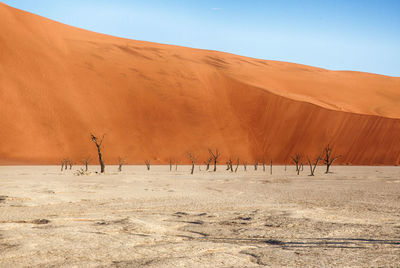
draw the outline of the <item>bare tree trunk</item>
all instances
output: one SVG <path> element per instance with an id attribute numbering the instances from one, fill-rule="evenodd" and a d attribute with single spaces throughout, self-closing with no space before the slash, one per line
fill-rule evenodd
<path id="1" fill-rule="evenodd" d="M 65 160 L 62 160 L 61 163 L 61 171 L 63 171 L 64 167 Z"/>
<path id="2" fill-rule="evenodd" d="M 187 153 L 192 163 L 191 174 L 195 173 L 194 172 L 195 162 L 197 161 L 198 157 L 199 156 L 195 156 L 188 152 L 189 153 Z"/>
<path id="3" fill-rule="evenodd" d="M 237 159 L 237 164 L 235 169 L 235 173 L 236 173 L 240 164 L 240 158 Z"/>
<path id="4" fill-rule="evenodd" d="M 254 165 L 254 170 L 257 171 L 258 165 L 258 161 L 256 158 Z"/>
<path id="5" fill-rule="evenodd" d="M 85 170 L 87 173 L 88 169 L 88 165 L 90 160 L 90 157 L 87 157 L 82 160 L 82 161 L 85 166 Z"/>
<path id="6" fill-rule="evenodd" d="M 105 169 L 105 166 L 102 158 L 102 154 L 101 149 L 102 151 L 102 145 L 104 138 L 104 133 L 100 141 L 99 142 L 97 137 L 95 137 L 91 132 L 91 138 L 93 142 L 94 142 L 97 148 L 98 152 L 98 156 L 101 169 L 101 173 L 104 173 Z"/>
<path id="7" fill-rule="evenodd" d="M 149 160 L 145 160 L 145 162 L 148 172 L 150 170 L 150 166 L 151 164 Z"/>
<path id="8" fill-rule="evenodd" d="M 123 158 L 119 157 L 118 158 L 119 166 L 118 171 L 121 172 L 122 170 L 122 165 L 125 164 L 125 160 Z"/>
<path id="9" fill-rule="evenodd" d="M 231 158 L 229 158 L 229 161 L 227 163 L 227 170 L 231 170 L 229 171 L 233 172 L 233 162 Z"/>
<path id="10" fill-rule="evenodd" d="M 171 157 L 169 163 L 170 161 L 170 171 L 172 171 L 172 160 Z"/>
<path id="11" fill-rule="evenodd" d="M 247 171 L 247 162 L 243 162 L 244 171 Z"/>
<path id="12" fill-rule="evenodd" d="M 265 158 L 263 155 L 263 163 L 262 161 L 263 168 L 263 172 L 267 171 L 266 170 L 265 165 Z"/>
<path id="13" fill-rule="evenodd" d="M 206 165 L 206 171 L 208 171 L 210 166 L 211 161 L 212 163 L 212 158 L 211 157 L 205 162 L 204 162 Z"/>
<path id="14" fill-rule="evenodd" d="M 178 166 L 178 162 L 174 163 L 176 164 L 175 167 L 175 171 L 177 171 Z"/>
<path id="15" fill-rule="evenodd" d="M 220 155 L 219 151 L 217 150 L 219 149 L 216 149 L 216 153 L 214 155 L 213 151 L 210 150 L 212 149 L 208 149 L 210 156 L 213 159 L 214 163 L 214 170 L 212 171 L 216 172 L 218 158 Z"/>
<path id="16" fill-rule="evenodd" d="M 73 163 L 71 159 L 69 162 L 70 169 L 69 167 L 70 171 L 71 170 L 73 165 Z"/>

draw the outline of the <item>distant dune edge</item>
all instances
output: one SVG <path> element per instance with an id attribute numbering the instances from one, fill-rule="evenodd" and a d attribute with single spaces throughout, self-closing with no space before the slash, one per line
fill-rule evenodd
<path id="1" fill-rule="evenodd" d="M 222 165 L 228 158 L 245 160 L 249 163 L 264 158 L 277 164 L 290 163 L 290 156 L 296 153 L 315 158 L 328 143 L 332 146 L 334 153 L 343 155 L 337 163 L 357 165 L 392 165 L 400 163 L 400 78 L 350 71 L 333 71 L 291 63 L 255 59 L 220 52 L 203 50 L 124 39 L 96 33 L 76 28 L 0 4 L 0 164 L 57 164 L 67 156 L 77 163 L 89 155 L 96 164 L 96 149 L 90 138 L 90 132 L 100 135 L 105 133 L 103 154 L 106 164 L 116 163 L 119 156 L 125 159 L 128 164 L 143 164 L 146 159 L 155 164 L 167 164 L 171 158 L 174 162 L 188 163 L 187 151 L 200 156 L 199 163 L 207 160 L 208 148 L 220 151 Z"/>

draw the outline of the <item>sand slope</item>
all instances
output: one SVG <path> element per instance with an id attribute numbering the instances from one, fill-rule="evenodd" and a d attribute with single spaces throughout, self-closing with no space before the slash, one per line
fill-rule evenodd
<path id="1" fill-rule="evenodd" d="M 115 162 L 118 156 L 123 156 L 131 163 L 143 163 L 144 158 L 164 164 L 171 157 L 182 162 L 187 160 L 185 152 L 190 151 L 200 154 L 202 161 L 207 157 L 207 148 L 219 148 L 225 158 L 238 156 L 249 161 L 264 156 L 280 163 L 288 161 L 290 155 L 297 151 L 313 157 L 328 143 L 332 143 L 337 152 L 344 155 L 341 163 L 362 164 L 392 164 L 400 162 L 400 78 L 355 72 L 339 72 L 290 63 L 260 60 L 223 53 L 123 39 L 78 29 L 0 4 L 0 164 L 52 164 L 67 156 L 77 161 L 89 154 L 95 159 L 95 149 L 89 138 L 89 132 L 106 133 L 104 153 L 106 162 Z"/>

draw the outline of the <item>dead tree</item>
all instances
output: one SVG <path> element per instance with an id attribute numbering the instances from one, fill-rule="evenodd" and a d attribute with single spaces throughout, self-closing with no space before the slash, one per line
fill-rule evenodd
<path id="1" fill-rule="evenodd" d="M 262 163 L 263 167 L 263 171 L 264 173 L 266 169 L 265 166 L 265 159 L 264 155 L 262 159 L 264 161 Z"/>
<path id="2" fill-rule="evenodd" d="M 190 159 L 192 164 L 191 173 L 192 175 L 194 172 L 194 170 L 195 164 L 198 158 L 198 156 L 196 156 L 192 155 L 189 151 L 187 154 Z"/>
<path id="3" fill-rule="evenodd" d="M 87 157 L 83 159 L 82 162 L 85 166 L 85 170 L 87 173 L 88 169 L 88 165 L 90 160 L 90 157 Z"/>
<path id="4" fill-rule="evenodd" d="M 254 165 L 254 170 L 257 171 L 258 165 L 258 161 L 256 158 Z"/>
<path id="5" fill-rule="evenodd" d="M 204 162 L 204 163 L 206 166 L 206 171 L 208 171 L 211 163 L 212 161 L 212 157 L 209 157 L 207 161 Z"/>
<path id="6" fill-rule="evenodd" d="M 324 158 L 323 160 L 326 165 L 326 174 L 329 173 L 329 169 L 331 165 L 332 165 L 334 161 L 341 157 L 341 155 L 335 156 L 332 155 L 332 149 L 329 144 L 328 144 L 326 148 L 324 150 Z"/>
<path id="7" fill-rule="evenodd" d="M 235 174 L 237 172 L 240 164 L 240 159 L 238 156 L 237 161 L 236 167 L 235 170 Z"/>
<path id="8" fill-rule="evenodd" d="M 208 149 L 210 155 L 210 159 L 211 157 L 214 163 L 214 170 L 212 171 L 216 172 L 218 157 L 219 159 L 220 154 L 217 148 L 215 154 L 214 155 L 213 151 L 210 150 L 212 149 Z"/>
<path id="9" fill-rule="evenodd" d="M 64 170 L 68 170 L 69 160 L 70 162 L 69 158 L 65 158 L 67 159 L 64 159 Z"/>
<path id="10" fill-rule="evenodd" d="M 247 162 L 243 162 L 244 171 L 247 171 Z"/>
<path id="11" fill-rule="evenodd" d="M 321 159 L 321 155 L 319 155 L 313 164 L 309 158 L 308 156 L 307 159 L 307 160 L 310 167 L 310 175 L 308 176 L 314 176 L 315 170 L 318 164 Z"/>
<path id="12" fill-rule="evenodd" d="M 145 160 L 145 162 L 148 172 L 150 170 L 150 166 L 151 164 L 149 160 Z"/>
<path id="13" fill-rule="evenodd" d="M 300 167 L 301 155 L 297 153 L 296 153 L 294 157 L 291 157 L 296 166 L 296 170 L 298 176 L 300 172 Z"/>
<path id="14" fill-rule="evenodd" d="M 172 158 L 170 158 L 169 161 L 170 167 L 170 171 L 172 171 Z"/>
<path id="15" fill-rule="evenodd" d="M 227 169 L 225 170 L 231 170 L 229 171 L 233 172 L 233 162 L 231 158 L 230 157 L 227 163 L 226 162 L 227 166 Z"/>
<path id="16" fill-rule="evenodd" d="M 300 165 L 301 171 L 303 171 L 304 170 L 304 166 L 302 161 Z"/>
<path id="17" fill-rule="evenodd" d="M 175 171 L 177 171 L 178 165 L 178 160 L 175 164 Z"/>
<path id="18" fill-rule="evenodd" d="M 61 171 L 65 170 L 64 169 L 65 160 L 64 158 L 61 162 Z"/>
<path id="19" fill-rule="evenodd" d="M 125 160 L 123 158 L 119 157 L 118 158 L 119 166 L 118 171 L 121 172 L 122 171 L 122 167 L 125 163 Z"/>
<path id="20" fill-rule="evenodd" d="M 102 156 L 102 145 L 104 140 L 105 134 L 103 134 L 102 138 L 100 140 L 95 136 L 91 133 L 91 139 L 95 144 L 97 148 L 99 160 L 100 168 L 101 166 L 101 173 L 104 173 L 105 171 L 105 167 Z"/>

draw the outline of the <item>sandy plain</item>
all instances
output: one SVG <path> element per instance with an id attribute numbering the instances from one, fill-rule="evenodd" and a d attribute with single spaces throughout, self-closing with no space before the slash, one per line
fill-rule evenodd
<path id="1" fill-rule="evenodd" d="M 269 175 L 269 167 L 264 173 L 261 166 L 257 172 L 251 165 L 246 173 L 241 166 L 237 173 L 229 173 L 220 165 L 216 173 L 201 171 L 196 167 L 194 176 L 189 174 L 189 166 L 178 166 L 178 170 L 169 171 L 169 166 L 153 166 L 149 172 L 144 166 L 126 166 L 121 173 L 116 172 L 117 166 L 107 166 L 107 175 L 74 176 L 74 172 L 78 167 L 61 173 L 58 166 L 6 167 L 2 166 L 0 172 L 0 267 L 248 267 L 266 266 L 277 267 L 305 266 L 310 267 L 343 267 L 398 266 L 400 262 L 400 167 L 368 167 L 334 166 L 331 174 L 323 174 L 323 167 L 318 167 L 316 177 L 309 177 L 307 168 L 297 177 L 293 167 L 273 166 L 273 175 Z"/>

